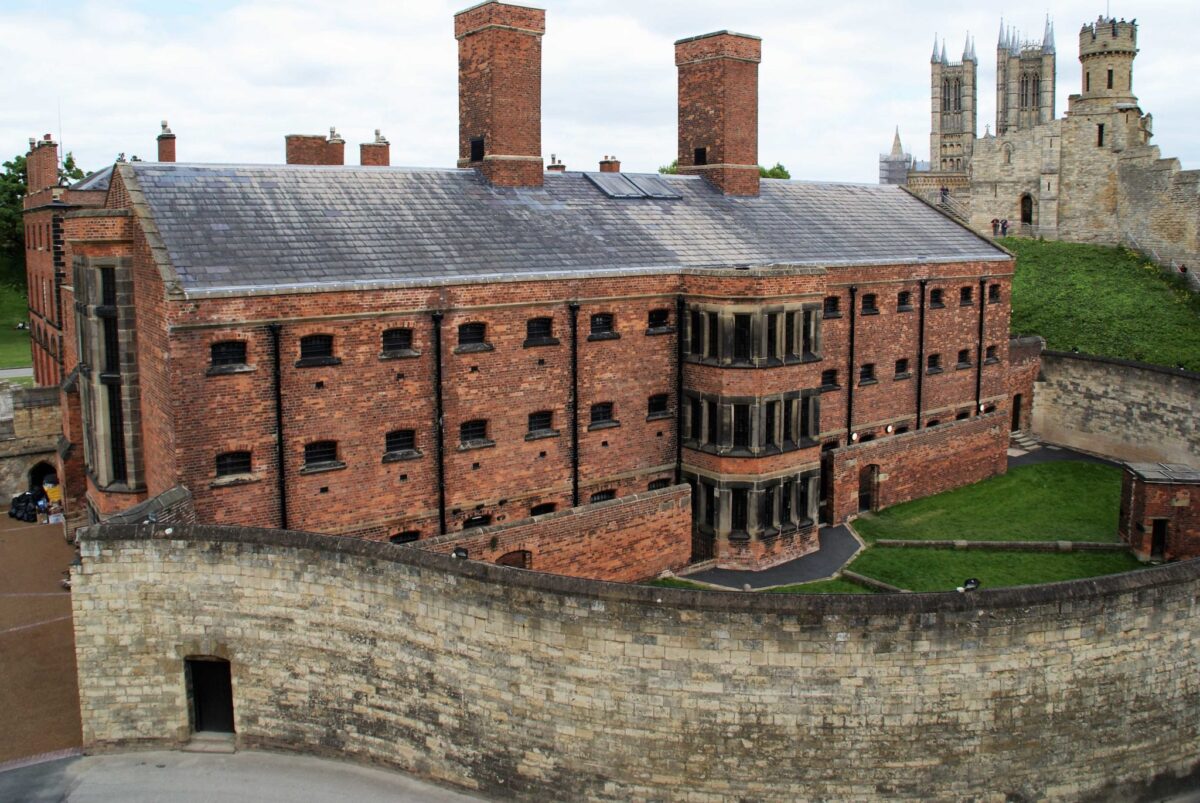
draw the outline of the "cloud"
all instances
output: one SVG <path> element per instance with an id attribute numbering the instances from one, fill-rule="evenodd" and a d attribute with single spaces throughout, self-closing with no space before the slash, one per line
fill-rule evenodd
<path id="1" fill-rule="evenodd" d="M 170 119 L 182 160 L 221 162 L 280 162 L 286 133 L 322 133 L 335 124 L 347 141 L 349 160 L 378 127 L 391 139 L 395 164 L 450 166 L 457 156 L 457 63 L 451 16 L 469 2 L 370 0 L 223 0 L 219 2 L 112 2 L 61 0 L 52 19 L 35 4 L 3 4 L 0 14 L 9 56 L 0 107 L 1 155 L 24 151 L 27 138 L 49 132 L 61 140 L 85 166 L 100 167 L 121 151 L 152 157 L 159 119 Z M 889 149 L 893 127 L 899 125 L 906 146 L 922 159 L 928 154 L 928 55 L 935 31 L 949 39 L 948 54 L 958 59 L 967 30 L 974 32 L 980 59 L 979 131 L 994 118 L 994 48 L 1001 10 L 955 3 L 866 0 L 800 8 L 766 0 L 690 0 L 686 3 L 648 3 L 629 0 L 550 0 L 543 72 L 543 149 L 575 167 L 592 167 L 605 153 L 618 155 L 628 170 L 651 170 L 675 157 L 676 83 L 672 43 L 676 38 L 726 28 L 762 35 L 764 58 L 760 74 L 760 161 L 785 163 L 797 178 L 876 181 L 878 153 Z M 1200 52 L 1190 45 L 1189 4 L 1162 0 L 1139 2 L 1140 38 L 1134 85 L 1145 110 L 1155 113 L 1156 143 L 1189 166 L 1200 166 L 1200 88 L 1181 77 L 1200 72 Z M 1071 0 L 1052 7 L 1057 22 L 1059 114 L 1079 82 L 1075 33 L 1095 15 L 1094 4 Z M 1003 7 L 1011 22 L 1041 36 L 1045 5 L 1016 0 Z"/>

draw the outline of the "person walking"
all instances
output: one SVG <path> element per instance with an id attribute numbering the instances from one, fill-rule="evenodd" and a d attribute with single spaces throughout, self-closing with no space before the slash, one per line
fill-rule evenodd
<path id="1" fill-rule="evenodd" d="M 1001 236 L 1007 236 L 1009 225 L 1008 219 L 1003 219 L 1000 224 Z"/>
<path id="2" fill-rule="evenodd" d="M 999 235 L 1000 221 L 999 219 L 994 218 L 991 222 L 993 237 L 997 237 Z"/>

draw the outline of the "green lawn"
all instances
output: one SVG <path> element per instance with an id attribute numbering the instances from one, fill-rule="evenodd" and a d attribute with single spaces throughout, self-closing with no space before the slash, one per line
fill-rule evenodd
<path id="1" fill-rule="evenodd" d="M 1071 541 L 1116 542 L 1122 472 L 1114 466 L 1062 460 L 1012 469 L 1006 474 L 944 493 L 902 504 L 856 520 L 853 527 L 865 540 L 892 539 L 904 540 Z"/>
<path id="2" fill-rule="evenodd" d="M 710 587 L 686 580 L 678 578 L 661 578 L 645 583 L 645 585 L 670 588 L 678 588 L 696 590 L 715 590 Z"/>
<path id="3" fill-rule="evenodd" d="M 23 288 L 9 284 L 0 286 L 0 369 L 5 368 L 27 367 L 31 365 L 30 338 L 28 330 L 15 330 L 15 325 L 20 321 L 29 322 L 28 304 Z"/>
<path id="4" fill-rule="evenodd" d="M 912 591 L 952 591 L 970 577 L 980 579 L 983 588 L 1040 584 L 1123 572 L 1139 568 L 1142 564 L 1128 552 L 1089 553 L 1045 553 L 939 549 L 893 549 L 874 547 L 864 551 L 848 568 L 857 573 Z"/>
<path id="5" fill-rule="evenodd" d="M 1167 276 L 1156 266 L 1126 249 L 1005 237 L 1000 242 L 1018 256 L 1013 286 L 1011 332 L 1042 335 L 1051 349 L 1120 358 L 1200 371 L 1200 295 L 1189 292 L 1180 281 Z"/>
<path id="6" fill-rule="evenodd" d="M 813 594 L 864 594 L 875 593 L 873 590 L 841 578 L 816 581 L 807 583 L 782 586 L 770 589 L 766 593 Z"/>

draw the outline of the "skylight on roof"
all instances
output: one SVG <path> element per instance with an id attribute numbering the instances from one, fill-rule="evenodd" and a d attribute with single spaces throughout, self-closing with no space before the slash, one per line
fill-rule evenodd
<path id="1" fill-rule="evenodd" d="M 584 174 L 587 179 L 610 198 L 625 199 L 642 199 L 646 198 L 663 199 L 678 199 L 682 196 L 661 179 L 654 176 L 605 172 L 595 173 L 589 172 Z"/>

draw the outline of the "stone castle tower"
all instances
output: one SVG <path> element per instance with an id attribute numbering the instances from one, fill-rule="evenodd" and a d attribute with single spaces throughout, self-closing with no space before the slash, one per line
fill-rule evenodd
<path id="1" fill-rule="evenodd" d="M 995 131 L 999 136 L 1017 130 L 1026 130 L 1051 121 L 1055 116 L 1056 78 L 1056 53 L 1053 24 L 1048 16 L 1042 41 L 1022 41 L 1019 33 L 1002 22 L 997 47 L 997 83 Z"/>
<path id="2" fill-rule="evenodd" d="M 964 172 L 969 164 L 976 135 L 977 111 L 977 60 L 973 39 L 968 34 L 961 61 L 949 62 L 944 39 L 939 49 L 936 35 L 931 60 L 931 118 L 930 161 L 932 170 L 942 172 Z"/>

